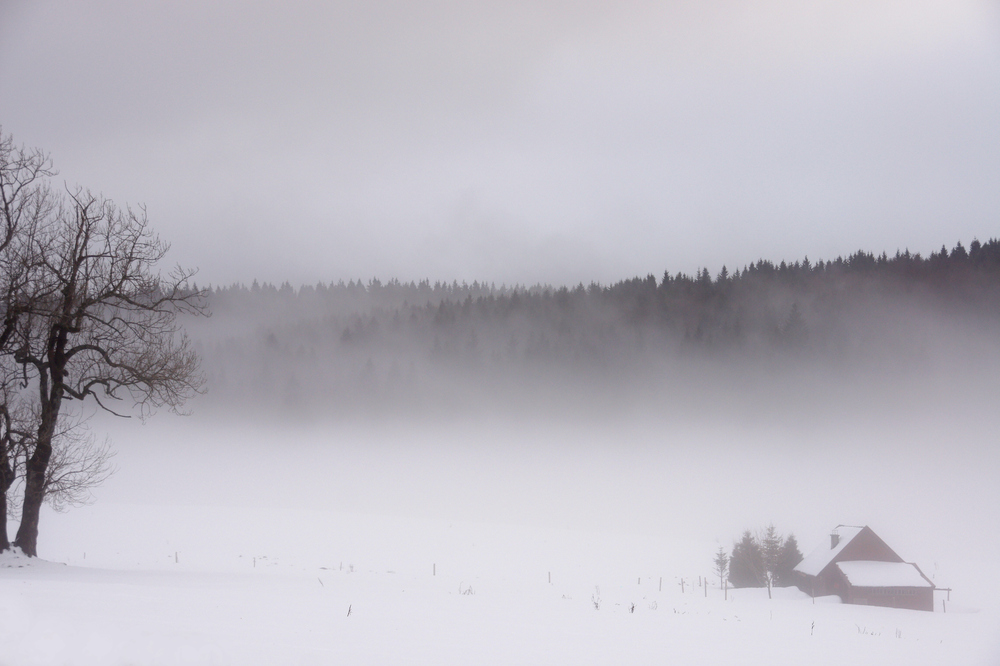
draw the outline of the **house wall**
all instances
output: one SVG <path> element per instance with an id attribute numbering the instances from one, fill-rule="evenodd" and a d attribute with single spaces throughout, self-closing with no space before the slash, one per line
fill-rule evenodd
<path id="1" fill-rule="evenodd" d="M 847 583 L 840 571 L 835 566 L 831 565 L 826 568 L 814 579 L 812 592 L 813 596 L 823 596 L 835 594 L 844 598 L 847 588 Z"/>
<path id="2" fill-rule="evenodd" d="M 933 588 L 872 588 L 848 586 L 847 594 L 844 599 L 845 603 L 868 605 L 917 610 L 933 611 Z"/>

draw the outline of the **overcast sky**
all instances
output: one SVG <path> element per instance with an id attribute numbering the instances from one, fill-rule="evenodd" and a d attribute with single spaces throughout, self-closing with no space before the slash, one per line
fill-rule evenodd
<path id="1" fill-rule="evenodd" d="M 201 270 L 199 282 L 267 281 L 300 283 L 378 277 L 565 283 L 611 281 L 639 274 L 741 267 L 754 259 L 832 258 L 860 249 L 921 251 L 1000 235 L 1000 4 L 995 0 L 674 1 L 556 2 L 108 2 L 0 0 L 0 123 L 17 141 L 49 150 L 67 183 L 85 185 L 123 202 L 144 202 L 157 229 L 173 245 L 172 260 Z"/>

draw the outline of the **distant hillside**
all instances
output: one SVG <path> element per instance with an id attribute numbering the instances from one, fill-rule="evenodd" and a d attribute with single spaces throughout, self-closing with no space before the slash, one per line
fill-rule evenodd
<path id="1" fill-rule="evenodd" d="M 213 317 L 187 323 L 203 354 L 212 403 L 325 412 L 376 406 L 425 405 L 444 395 L 460 401 L 475 393 L 498 398 L 539 386 L 572 386 L 582 383 L 609 389 L 640 380 L 658 382 L 692 363 L 737 364 L 922 364 L 937 346 L 953 344 L 955 331 L 967 331 L 989 347 L 1000 322 L 1000 240 L 989 240 L 921 256 L 905 252 L 890 256 L 861 252 L 831 261 L 758 262 L 730 272 L 724 266 L 714 278 L 705 268 L 692 277 L 684 274 L 638 277 L 610 285 L 509 287 L 472 283 L 354 282 L 293 288 L 289 285 L 236 285 L 208 290 Z"/>

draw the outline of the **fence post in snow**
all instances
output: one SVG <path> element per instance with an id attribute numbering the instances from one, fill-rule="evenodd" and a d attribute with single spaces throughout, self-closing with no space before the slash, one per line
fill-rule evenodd
<path id="1" fill-rule="evenodd" d="M 659 587 L 658 591 L 661 592 L 662 592 L 662 575 L 659 579 Z"/>

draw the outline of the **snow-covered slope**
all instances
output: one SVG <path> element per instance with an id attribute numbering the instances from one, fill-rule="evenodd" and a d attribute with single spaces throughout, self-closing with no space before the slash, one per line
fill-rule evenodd
<path id="1" fill-rule="evenodd" d="M 993 664 L 998 653 L 996 608 L 968 612 L 957 595 L 947 614 L 842 605 L 834 597 L 813 600 L 793 589 L 778 589 L 771 601 L 761 589 L 730 590 L 726 601 L 717 580 L 699 588 L 698 573 L 709 568 L 698 561 L 713 545 L 641 538 L 622 534 L 552 533 L 500 525 L 407 523 L 361 515 L 349 516 L 309 512 L 293 517 L 300 528 L 323 523 L 338 534 L 324 548 L 303 548 L 299 560 L 261 539 L 239 554 L 219 542 L 217 552 L 167 552 L 166 539 L 142 549 L 123 536 L 122 551 L 89 552 L 67 565 L 6 555 L 0 558 L 0 640 L 5 647 L 5 664 L 494 664 L 731 663 L 822 664 Z M 200 510 L 116 505 L 101 512 L 107 519 L 154 523 L 167 532 L 194 518 Z M 240 528 L 262 516 L 210 509 L 201 515 Z M 339 562 L 335 541 L 363 544 L 356 560 Z M 107 570 L 87 563 L 124 557 L 151 558 Z M 95 529 L 101 520 L 89 515 L 87 522 Z M 407 530 L 423 530 L 426 541 Z M 118 529 L 108 524 L 108 537 Z"/>
<path id="2" fill-rule="evenodd" d="M 989 572 L 996 569 L 995 527 L 1000 493 L 993 479 L 998 454 L 971 438 L 930 459 L 908 458 L 907 477 L 939 492 L 904 492 L 899 485 L 875 485 L 883 462 L 897 460 L 900 447 L 940 439 L 939 425 L 918 424 L 890 438 L 890 425 L 755 424 L 745 428 L 689 424 L 588 426 L 477 424 L 267 428 L 164 418 L 143 427 L 127 423 L 114 426 L 120 472 L 101 489 L 93 506 L 41 517 L 40 561 L 6 554 L 0 562 L 0 664 L 553 664 L 672 663 L 695 664 L 1000 664 L 1000 590 Z M 720 544 L 728 549 L 741 529 L 773 520 L 781 532 L 795 531 L 801 544 L 817 543 L 838 522 L 868 523 L 942 587 L 933 613 L 844 605 L 831 598 L 812 600 L 794 590 L 777 590 L 771 601 L 763 590 L 729 590 L 728 600 L 712 575 L 712 557 Z M 802 456 L 802 441 L 817 449 L 839 442 L 842 466 L 831 456 L 822 475 L 815 474 L 816 455 Z M 979 509 L 954 515 L 933 510 L 941 495 L 952 507 L 975 498 Z M 871 476 L 854 465 L 863 452 Z"/>

